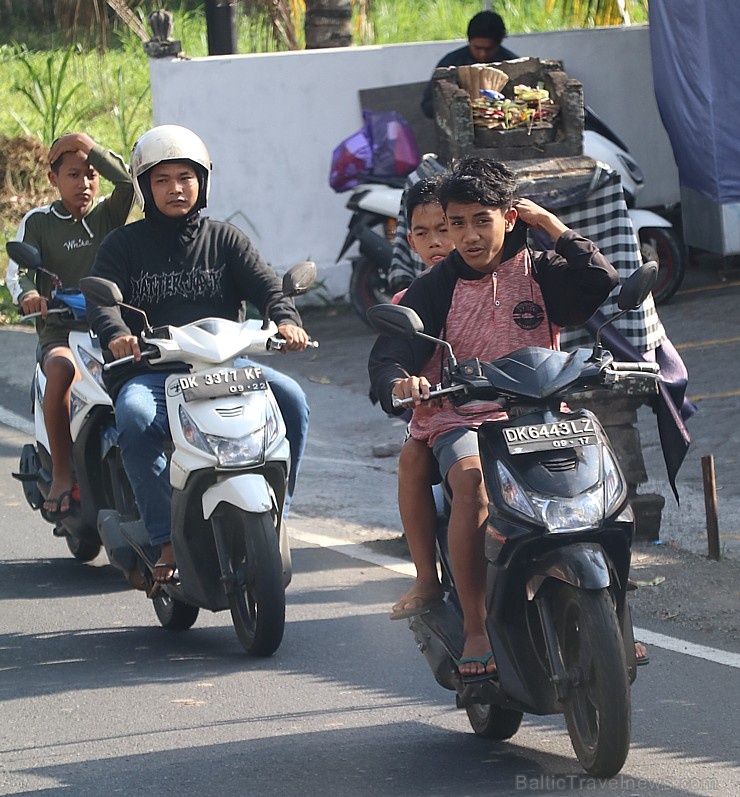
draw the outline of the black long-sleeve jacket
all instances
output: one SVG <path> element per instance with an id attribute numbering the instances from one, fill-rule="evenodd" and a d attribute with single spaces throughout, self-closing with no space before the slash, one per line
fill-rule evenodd
<path id="1" fill-rule="evenodd" d="M 281 281 L 275 273 L 262 259 L 248 237 L 233 225 L 197 215 L 179 224 L 147 218 L 111 232 L 101 244 L 91 274 L 115 282 L 122 291 L 124 302 L 145 311 L 152 326 L 182 325 L 207 317 L 218 317 L 236 320 L 242 300 L 250 302 L 263 314 L 271 303 L 270 317 L 278 324 L 285 322 L 301 326 L 301 320 L 292 300 L 282 296 Z M 91 327 L 99 337 L 104 348 L 117 336 L 139 333 L 143 327 L 142 316 L 124 309 L 94 306 L 88 303 L 87 316 Z M 117 388 L 146 366 L 139 365 L 111 370 L 108 387 L 115 394 Z"/>
<path id="2" fill-rule="evenodd" d="M 592 242 L 571 230 L 567 230 L 557 240 L 554 251 L 538 252 L 533 259 L 533 276 L 540 288 L 545 304 L 547 320 L 558 327 L 581 325 L 589 319 L 620 281 L 617 272 Z M 486 275 L 469 267 L 456 250 L 444 260 L 414 280 L 400 303 L 415 310 L 423 322 L 425 332 L 431 336 L 445 338 L 444 331 L 458 281 L 480 280 Z M 380 335 L 371 352 L 368 365 L 372 391 L 386 412 L 397 413 L 392 407 L 391 394 L 395 381 L 414 375 L 420 375 L 435 351 L 436 344 L 420 337 L 400 338 Z M 518 221 L 514 233 L 508 234 L 502 263 L 511 258 L 524 246 L 525 226 Z"/>

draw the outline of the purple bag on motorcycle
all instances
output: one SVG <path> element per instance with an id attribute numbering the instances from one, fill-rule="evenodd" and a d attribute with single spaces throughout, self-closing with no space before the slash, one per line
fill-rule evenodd
<path id="1" fill-rule="evenodd" d="M 362 182 L 361 176 L 372 174 L 373 154 L 369 128 L 365 126 L 344 140 L 333 150 L 329 182 L 331 188 L 338 192 L 348 191 Z"/>
<path id="2" fill-rule="evenodd" d="M 373 151 L 372 174 L 376 176 L 392 176 L 405 177 L 418 166 L 421 160 L 413 131 L 407 121 L 395 111 L 381 112 L 372 112 L 365 110 L 363 115 L 370 130 Z"/>

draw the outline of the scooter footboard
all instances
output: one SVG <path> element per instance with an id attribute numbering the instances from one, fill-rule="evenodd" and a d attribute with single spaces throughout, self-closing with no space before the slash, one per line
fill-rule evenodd
<path id="1" fill-rule="evenodd" d="M 528 599 L 533 600 L 543 583 L 550 578 L 554 578 L 582 589 L 603 589 L 611 585 L 611 575 L 606 556 L 601 546 L 589 543 L 576 543 L 555 549 L 532 561 L 526 577 L 526 590 Z"/>

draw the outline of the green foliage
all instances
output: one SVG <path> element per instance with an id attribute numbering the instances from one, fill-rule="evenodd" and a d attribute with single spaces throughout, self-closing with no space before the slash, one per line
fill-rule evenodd
<path id="1" fill-rule="evenodd" d="M 126 153 L 130 151 L 138 136 L 146 129 L 148 119 L 138 112 L 150 90 L 149 86 L 145 86 L 143 90 L 135 97 L 130 97 L 128 89 L 128 82 L 123 68 L 119 67 L 116 71 L 117 102 L 112 106 L 112 112 L 119 136 L 120 151 Z"/>
<path id="2" fill-rule="evenodd" d="M 17 81 L 13 90 L 25 98 L 33 110 L 27 124 L 20 115 L 14 114 L 16 119 L 26 134 L 40 138 L 48 147 L 62 133 L 75 127 L 86 115 L 88 108 L 72 101 L 75 95 L 84 86 L 80 81 L 70 87 L 67 77 L 69 62 L 78 49 L 72 45 L 64 52 L 60 60 L 57 53 L 49 53 L 41 65 L 33 58 L 23 46 L 17 45 L 17 57 L 25 72 L 25 82 Z"/>

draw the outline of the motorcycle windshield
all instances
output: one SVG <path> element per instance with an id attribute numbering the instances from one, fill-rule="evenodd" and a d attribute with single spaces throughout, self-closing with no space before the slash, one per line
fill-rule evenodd
<path id="1" fill-rule="evenodd" d="M 588 361 L 592 355 L 592 350 L 583 348 L 570 352 L 563 352 L 537 347 L 525 347 L 493 362 L 481 364 L 483 375 L 492 387 L 504 394 L 536 399 L 542 399 L 562 393 L 569 387 L 581 384 L 599 373 L 602 366 Z"/>
<path id="2" fill-rule="evenodd" d="M 269 330 L 263 330 L 261 321 L 252 319 L 242 323 L 220 318 L 207 318 L 179 327 L 169 327 L 171 340 L 179 356 L 185 355 L 192 360 L 216 364 L 228 361 L 251 349 L 265 351 L 267 338 L 277 330 L 271 323 Z"/>

